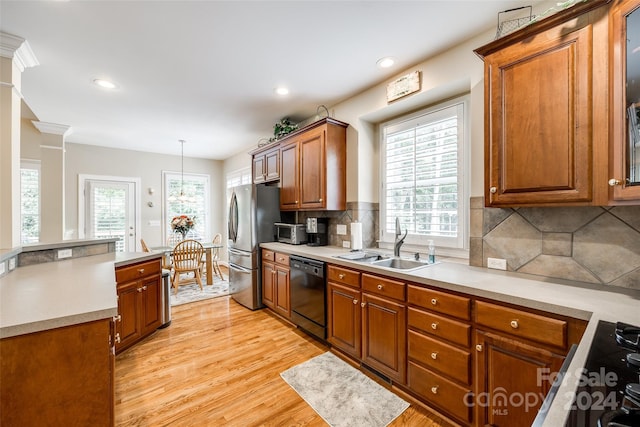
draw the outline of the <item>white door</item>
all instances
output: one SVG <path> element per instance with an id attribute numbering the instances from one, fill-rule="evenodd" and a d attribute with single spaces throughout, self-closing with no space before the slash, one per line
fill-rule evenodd
<path id="1" fill-rule="evenodd" d="M 102 180 L 98 179 L 86 179 L 84 188 L 85 210 L 85 236 L 90 239 L 115 237 L 119 239 L 116 243 L 116 252 L 135 252 L 137 239 L 135 192 L 136 186 L 134 182 Z"/>

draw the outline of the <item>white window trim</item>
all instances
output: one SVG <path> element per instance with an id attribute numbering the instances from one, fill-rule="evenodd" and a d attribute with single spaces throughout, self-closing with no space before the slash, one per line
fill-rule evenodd
<path id="1" fill-rule="evenodd" d="M 120 182 L 133 182 L 135 186 L 135 193 L 134 197 L 135 209 L 135 213 L 136 251 L 141 251 L 140 241 L 141 231 L 141 177 L 130 177 L 108 176 L 84 174 L 78 174 L 78 238 L 81 239 L 85 238 L 86 234 L 85 229 L 86 220 L 85 215 L 85 196 L 84 191 L 87 180 L 98 180 Z"/>
<path id="2" fill-rule="evenodd" d="M 252 170 L 251 166 L 249 166 L 227 173 L 226 178 L 226 188 L 230 188 L 234 186 L 229 184 L 232 180 L 236 178 L 240 178 L 240 185 L 248 183 L 252 183 Z M 246 179 L 244 178 L 248 178 L 248 182 L 242 182 Z"/>
<path id="3" fill-rule="evenodd" d="M 463 130 L 458 147 L 458 183 L 462 187 L 459 193 L 458 229 L 459 233 L 455 248 L 448 244 L 443 246 L 443 240 L 433 237 L 426 238 L 424 237 L 418 238 L 408 235 L 402 247 L 402 251 L 413 252 L 426 252 L 426 239 L 432 239 L 435 243 L 439 254 L 464 258 L 469 258 L 469 215 L 470 165 L 470 123 L 469 96 L 465 95 L 451 99 L 409 115 L 379 124 L 380 179 L 379 194 L 380 207 L 379 212 L 379 247 L 388 249 L 393 247 L 395 237 L 394 233 L 385 233 L 384 224 L 386 224 L 385 187 L 384 179 L 386 170 L 385 141 L 385 129 L 406 122 L 413 121 L 422 116 L 461 104 L 463 108 Z"/>
<path id="4" fill-rule="evenodd" d="M 166 203 L 168 195 L 167 182 L 168 177 L 173 175 L 189 177 L 198 177 L 205 178 L 205 188 L 204 201 L 209 217 L 205 224 L 205 230 L 203 238 L 208 241 L 212 239 L 211 232 L 211 219 L 212 215 L 210 199 L 211 185 L 211 180 L 210 175 L 206 174 L 192 173 L 183 173 L 180 171 L 167 171 L 163 170 L 162 173 L 162 230 L 162 242 L 166 241 L 168 237 L 166 231 L 165 225 L 169 223 L 169 219 L 167 217 L 167 203 Z"/>

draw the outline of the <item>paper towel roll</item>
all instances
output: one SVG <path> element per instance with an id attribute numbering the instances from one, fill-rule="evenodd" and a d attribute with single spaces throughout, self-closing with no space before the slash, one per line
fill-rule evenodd
<path id="1" fill-rule="evenodd" d="M 362 223 L 356 222 L 351 223 L 351 246 L 352 250 L 360 250 L 363 248 L 362 227 Z"/>

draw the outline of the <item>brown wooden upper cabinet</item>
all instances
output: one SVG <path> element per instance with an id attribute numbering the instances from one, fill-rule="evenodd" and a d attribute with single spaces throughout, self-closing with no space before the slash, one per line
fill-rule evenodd
<path id="1" fill-rule="evenodd" d="M 348 124 L 329 118 L 324 118 L 280 140 L 280 210 L 346 210 L 346 130 Z"/>
<path id="2" fill-rule="evenodd" d="M 485 63 L 485 205 L 490 206 L 591 205 L 608 204 L 607 168 L 608 146 L 608 61 L 603 53 L 608 51 L 608 8 L 604 7 L 610 0 L 594 0 L 576 5 L 475 50 Z"/>
<path id="3" fill-rule="evenodd" d="M 611 199 L 617 204 L 640 200 L 640 61 L 635 51 L 640 45 L 640 0 L 620 0 L 613 3 L 610 13 L 612 44 L 610 52 L 611 68 L 610 88 L 612 96 L 611 121 L 611 140 L 612 151 L 611 174 L 608 182 L 611 187 Z"/>
<path id="4" fill-rule="evenodd" d="M 253 183 L 257 184 L 262 183 L 276 181 L 280 179 L 280 144 L 272 144 L 265 147 L 261 147 L 251 152 L 253 161 L 252 165 Z"/>

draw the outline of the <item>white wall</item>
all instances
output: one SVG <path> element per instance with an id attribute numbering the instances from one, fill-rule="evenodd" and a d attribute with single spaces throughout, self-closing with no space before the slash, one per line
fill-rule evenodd
<path id="1" fill-rule="evenodd" d="M 65 206 L 67 231 L 72 239 L 78 237 L 78 174 L 132 177 L 139 177 L 141 181 L 141 229 L 139 234 L 149 246 L 158 246 L 162 244 L 162 171 L 180 172 L 181 168 L 180 156 L 175 156 L 101 147 L 80 144 L 66 143 L 66 196 Z M 224 184 L 223 165 L 222 161 L 184 157 L 184 171 L 210 175 L 211 231 L 212 235 L 218 232 L 223 233 L 226 228 L 224 217 L 226 208 L 225 195 L 223 189 Z M 160 221 L 161 226 L 150 226 L 148 221 Z M 148 191 L 149 187 L 155 191 L 151 196 Z M 146 206 L 149 201 L 153 202 L 153 207 Z"/>

